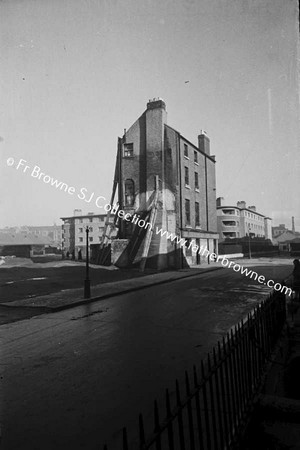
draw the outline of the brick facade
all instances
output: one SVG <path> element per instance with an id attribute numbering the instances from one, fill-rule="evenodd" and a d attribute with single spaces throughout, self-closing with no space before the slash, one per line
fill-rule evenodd
<path id="1" fill-rule="evenodd" d="M 161 228 L 175 234 L 179 237 L 200 241 L 212 251 L 217 248 L 218 233 L 217 228 L 215 178 L 215 159 L 210 154 L 209 139 L 204 132 L 199 137 L 199 145 L 195 146 L 174 129 L 167 125 L 167 116 L 165 103 L 158 98 L 148 102 L 146 110 L 119 140 L 121 152 L 119 202 L 122 209 L 131 214 L 137 213 L 142 214 L 149 206 L 155 187 L 155 176 L 159 177 L 159 199 L 155 227 Z M 186 262 L 191 263 L 200 262 L 199 258 L 164 237 L 158 236 L 153 233 L 148 260 L 148 264 L 159 268 L 174 267 L 182 267 Z M 128 239 L 132 234 L 133 230 L 128 225 L 121 230 L 120 238 Z M 188 222 L 186 215 L 186 205 L 189 201 L 190 207 L 190 217 Z"/>

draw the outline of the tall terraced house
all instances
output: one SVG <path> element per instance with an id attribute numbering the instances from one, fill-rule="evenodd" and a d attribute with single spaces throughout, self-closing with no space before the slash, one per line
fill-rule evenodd
<path id="1" fill-rule="evenodd" d="M 118 153 L 115 179 L 118 186 L 118 206 L 126 214 L 118 222 L 118 239 L 113 242 L 114 262 L 120 265 L 140 264 L 144 267 L 154 267 L 159 269 L 184 267 L 188 264 L 200 264 L 208 258 L 192 250 L 194 245 L 205 247 L 211 252 L 216 252 L 218 237 L 217 229 L 216 198 L 215 157 L 210 154 L 210 141 L 206 133 L 202 131 L 198 137 L 198 145 L 194 145 L 178 131 L 167 124 L 166 104 L 160 98 L 148 101 L 146 110 L 142 114 L 118 140 Z"/>

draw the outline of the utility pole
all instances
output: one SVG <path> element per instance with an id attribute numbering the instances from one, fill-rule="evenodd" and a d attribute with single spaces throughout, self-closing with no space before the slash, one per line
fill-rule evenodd
<path id="1" fill-rule="evenodd" d="M 250 239 L 251 241 L 250 234 L 251 228 L 249 224 L 248 231 L 248 237 L 249 253 L 249 259 L 251 259 L 251 244 Z"/>
<path id="2" fill-rule="evenodd" d="M 91 297 L 90 287 L 89 270 L 89 231 L 90 231 L 88 226 L 87 225 L 85 230 L 86 232 L 86 277 L 84 281 L 84 298 L 86 299 Z"/>

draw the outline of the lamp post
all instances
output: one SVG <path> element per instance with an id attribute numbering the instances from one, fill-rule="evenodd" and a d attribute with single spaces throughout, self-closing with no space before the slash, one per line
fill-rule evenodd
<path id="1" fill-rule="evenodd" d="M 89 231 L 90 231 L 88 226 L 87 225 L 85 230 L 86 232 L 86 277 L 84 281 L 84 298 L 90 298 L 91 294 L 90 289 L 89 268 Z"/>
<path id="2" fill-rule="evenodd" d="M 249 259 L 251 259 L 251 249 L 250 234 L 251 228 L 249 224 L 248 231 L 248 237 L 249 253 Z"/>

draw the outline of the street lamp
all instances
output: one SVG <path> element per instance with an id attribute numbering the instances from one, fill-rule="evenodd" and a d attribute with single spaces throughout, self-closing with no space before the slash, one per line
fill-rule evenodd
<path id="1" fill-rule="evenodd" d="M 251 228 L 249 224 L 248 231 L 248 237 L 249 253 L 249 259 L 251 259 L 251 249 L 250 234 Z"/>
<path id="2" fill-rule="evenodd" d="M 91 296 L 90 288 L 89 269 L 89 232 L 90 230 L 88 226 L 87 225 L 85 230 L 86 232 L 86 277 L 84 281 L 84 298 L 90 298 Z"/>

